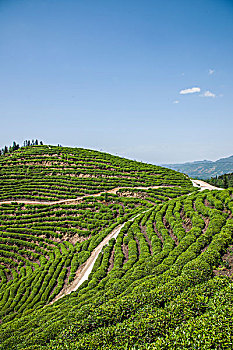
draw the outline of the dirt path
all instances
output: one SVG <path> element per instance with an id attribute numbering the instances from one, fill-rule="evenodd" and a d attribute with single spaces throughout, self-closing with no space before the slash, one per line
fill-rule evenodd
<path id="1" fill-rule="evenodd" d="M 122 224 L 118 225 L 109 235 L 105 237 L 103 241 L 92 251 L 91 255 L 87 260 L 86 262 L 81 265 L 78 269 L 76 273 L 76 278 L 58 294 L 50 304 L 54 304 L 53 303 L 66 295 L 70 294 L 71 292 L 76 291 L 83 282 L 87 280 L 92 270 L 96 260 L 97 259 L 99 254 L 103 248 L 108 243 L 110 239 L 114 238 L 116 239 L 121 230 L 125 225 L 126 223 L 130 221 L 134 221 L 138 216 L 144 213 L 150 209 L 138 214 L 132 218 Z"/>
<path id="2" fill-rule="evenodd" d="M 112 194 L 116 194 L 118 190 L 123 189 L 142 189 L 146 190 L 151 189 L 156 189 L 170 187 L 176 187 L 174 186 L 151 186 L 149 187 L 118 187 L 111 190 L 102 192 L 95 194 L 89 194 L 84 196 L 71 199 L 67 199 L 56 201 L 46 201 L 48 202 L 43 201 L 39 201 L 21 200 L 16 200 L 0 201 L 0 205 L 3 204 L 11 204 L 12 202 L 16 203 L 31 204 L 35 204 L 52 205 L 56 204 L 73 203 L 78 202 L 87 197 L 97 197 L 103 194 L 107 193 Z"/>
<path id="3" fill-rule="evenodd" d="M 212 190 L 223 190 L 222 188 L 216 187 L 212 185 L 211 185 L 206 182 L 202 180 L 193 180 L 191 179 L 192 182 L 194 187 L 196 187 L 200 188 L 200 191 L 207 190 L 205 189 Z"/>

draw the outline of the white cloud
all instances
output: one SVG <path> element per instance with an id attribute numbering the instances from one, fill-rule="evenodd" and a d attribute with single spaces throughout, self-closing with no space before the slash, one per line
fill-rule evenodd
<path id="1" fill-rule="evenodd" d="M 180 91 L 180 94 L 188 94 L 193 93 L 200 92 L 200 88 L 198 87 L 195 87 L 186 89 Z"/>
<path id="2" fill-rule="evenodd" d="M 174 102 L 173 100 L 173 104 L 178 104 L 179 102 L 179 100 L 175 100 Z"/>
<path id="3" fill-rule="evenodd" d="M 207 74 L 211 75 L 216 71 L 213 69 L 209 69 L 209 73 Z"/>
<path id="4" fill-rule="evenodd" d="M 214 98 L 217 96 L 215 94 L 207 90 L 208 91 L 206 91 L 202 94 L 199 96 L 204 97 L 210 97 Z"/>

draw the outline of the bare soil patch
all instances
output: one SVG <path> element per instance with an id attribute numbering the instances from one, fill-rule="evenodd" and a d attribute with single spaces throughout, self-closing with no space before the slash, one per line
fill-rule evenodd
<path id="1" fill-rule="evenodd" d="M 191 230 L 192 226 L 192 222 L 190 218 L 186 217 L 183 208 L 180 213 L 180 214 L 182 221 L 182 225 L 186 232 L 189 232 Z"/>
<path id="2" fill-rule="evenodd" d="M 114 265 L 114 248 L 111 253 L 111 255 L 109 261 L 109 266 L 107 272 L 108 273 L 111 271 Z"/>
<path id="3" fill-rule="evenodd" d="M 144 226 L 140 225 L 141 232 L 142 232 L 148 244 L 150 253 L 152 256 L 153 254 L 151 242 L 148 237 L 147 233 L 146 232 L 146 226 Z"/>
<path id="4" fill-rule="evenodd" d="M 138 259 L 139 257 L 141 252 L 140 245 L 139 241 L 137 237 L 134 237 L 135 240 L 137 245 L 138 253 Z"/>
<path id="5" fill-rule="evenodd" d="M 224 265 L 220 265 L 217 269 L 213 270 L 214 275 L 217 276 L 227 276 L 231 278 L 233 278 L 233 246 L 230 246 L 227 251 L 223 256 L 222 259 L 224 263 Z"/>
<path id="6" fill-rule="evenodd" d="M 163 246 L 164 241 L 162 236 L 160 232 L 158 231 L 156 227 L 156 223 L 153 223 L 154 230 L 157 235 L 161 241 L 162 243 Z"/>
<path id="7" fill-rule="evenodd" d="M 124 259 L 123 264 L 125 264 L 128 260 L 129 255 L 128 250 L 128 246 L 123 243 L 121 246 L 123 254 L 124 254 Z"/>
<path id="8" fill-rule="evenodd" d="M 177 246 L 179 243 L 177 238 L 174 234 L 172 229 L 166 219 L 164 215 L 163 219 L 163 223 L 165 227 L 168 231 L 170 236 L 174 241 Z"/>

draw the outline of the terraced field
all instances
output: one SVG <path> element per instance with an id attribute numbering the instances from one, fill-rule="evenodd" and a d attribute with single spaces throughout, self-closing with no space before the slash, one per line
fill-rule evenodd
<path id="1" fill-rule="evenodd" d="M 184 176 L 174 171 L 159 167 L 114 156 L 104 153 L 82 149 L 75 149 L 62 147 L 46 146 L 33 146 L 31 147 L 21 148 L 0 158 L 0 201 L 22 199 L 45 201 L 56 201 L 64 199 L 71 199 L 75 198 L 107 191 L 119 187 L 125 188 L 159 186 L 157 185 L 189 187 L 192 183 Z"/>
<path id="2" fill-rule="evenodd" d="M 233 269 L 233 189 L 200 192 L 186 176 L 167 169 L 128 160 L 93 151 L 48 146 L 25 147 L 1 158 L 1 184 L 5 186 L 1 193 L 0 218 L 0 349 L 123 349 L 231 349 L 233 336 L 232 320 L 233 312 L 232 284 L 231 273 Z M 109 241 L 93 261 L 93 268 L 86 281 L 78 283 L 85 267 L 103 240 Z M 31 167 L 34 158 L 43 162 Z M 56 192 L 52 192 L 53 187 L 45 184 L 57 184 Z M 65 170 L 61 173 L 66 159 Z M 30 200 L 36 203 L 25 204 Z"/>

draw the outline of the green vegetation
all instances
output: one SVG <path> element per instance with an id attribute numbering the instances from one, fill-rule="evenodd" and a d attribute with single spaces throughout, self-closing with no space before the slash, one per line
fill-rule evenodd
<path id="1" fill-rule="evenodd" d="M 6 155 L 7 153 L 11 153 L 20 148 L 20 147 L 21 146 L 14 141 L 13 142 L 12 146 L 9 147 L 5 145 L 1 150 L 0 148 L 0 155 Z M 41 141 L 39 142 L 36 138 L 36 140 L 29 141 L 31 140 L 25 140 L 23 143 L 24 147 L 38 145 L 43 145 L 43 142 Z"/>
<path id="2" fill-rule="evenodd" d="M 73 349 L 130 349 L 134 350 L 157 349 L 231 349 L 233 336 L 232 319 L 233 311 L 231 270 L 233 266 L 231 257 L 233 241 L 233 189 L 199 192 L 184 175 L 163 168 L 124 159 L 95 151 L 38 145 L 33 147 L 26 147 L 0 157 L 1 161 L 1 201 L 11 201 L 0 206 L 0 349 L 16 349 L 27 350 L 48 349 L 52 350 Z M 113 229 L 121 223 L 125 223 L 116 238 L 112 238 L 98 256 L 88 280 L 82 283 L 77 290 L 53 303 L 48 304 L 76 278 L 78 268 L 88 259 L 93 251 Z M 42 202 L 31 204 L 15 202 L 27 199 Z M 113 193 L 109 193 L 112 189 L 118 189 Z M 75 199 L 68 202 L 63 199 Z M 84 197 L 77 201 L 77 196 Z"/>
<path id="3" fill-rule="evenodd" d="M 27 199 L 32 200 L 55 201 L 63 199 L 70 199 L 89 194 L 95 194 L 113 189 L 118 187 L 131 188 L 135 187 L 166 186 L 174 186 L 183 188 L 188 193 L 191 187 L 191 181 L 184 176 L 174 171 L 144 163 L 133 161 L 103 153 L 82 149 L 75 149 L 62 147 L 46 146 L 33 146 L 29 147 L 23 147 L 12 153 L 8 153 L 4 156 L 0 157 L 0 200 L 8 200 Z"/>
<path id="4" fill-rule="evenodd" d="M 233 187 L 233 173 L 228 173 L 230 174 L 225 174 L 217 177 L 217 176 L 213 178 L 213 177 L 207 180 L 206 181 L 211 184 L 218 187 L 225 188 Z"/>
<path id="5" fill-rule="evenodd" d="M 0 315 L 2 321 L 9 320 L 17 316 L 17 314 L 52 301 L 62 288 L 73 280 L 78 267 L 88 258 L 93 250 L 114 227 L 141 210 L 140 201 L 132 202 L 126 199 L 120 200 L 117 196 L 109 196 L 103 201 L 102 197 L 87 199 L 80 204 L 70 205 L 39 205 L 7 204 L 0 206 L 0 244 L 1 264 L 1 270 L 3 279 L 6 283 L 1 286 L 0 301 L 1 308 Z"/>

